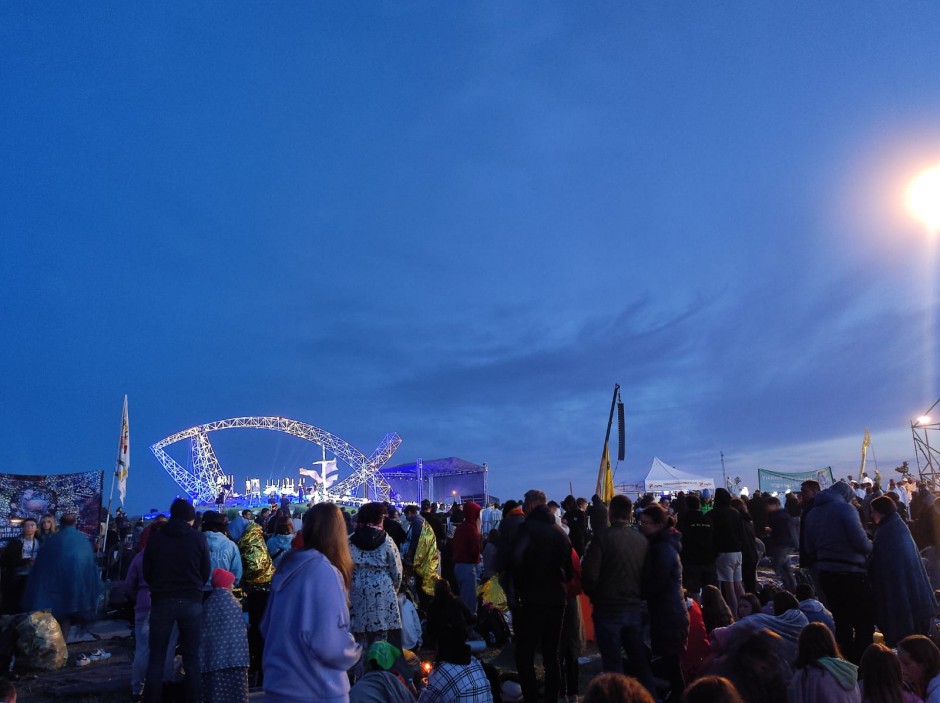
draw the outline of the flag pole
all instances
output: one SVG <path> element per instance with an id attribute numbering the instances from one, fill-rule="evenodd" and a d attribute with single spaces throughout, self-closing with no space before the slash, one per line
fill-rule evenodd
<path id="1" fill-rule="evenodd" d="M 618 395 L 620 388 L 619 384 L 615 384 L 609 416 L 604 445 L 602 451 L 601 463 L 598 474 L 598 480 L 596 488 L 597 494 L 604 502 L 609 501 L 613 494 L 613 479 L 610 469 L 609 448 L 609 439 Z M 608 495 L 608 485 L 610 490 Z"/>
<path id="2" fill-rule="evenodd" d="M 619 384 L 615 384 L 611 405 L 605 440 L 605 447 L 608 444 L 612 426 L 616 401 L 620 388 Z"/>
<path id="3" fill-rule="evenodd" d="M 99 558 L 101 562 L 103 573 L 107 581 L 106 566 L 105 560 L 102 558 L 106 547 L 107 537 L 110 524 L 110 510 L 112 505 L 114 489 L 116 481 L 121 474 L 121 470 L 126 470 L 125 459 L 125 453 L 128 449 L 125 445 L 127 426 L 127 395 L 125 394 L 123 407 L 121 427 L 119 435 L 118 452 L 112 477 L 112 482 L 107 507 L 104 533 L 100 536 L 99 549 Z M 100 528 L 100 515 L 99 517 L 99 530 Z M 122 505 L 123 503 L 123 491 L 122 493 Z"/>

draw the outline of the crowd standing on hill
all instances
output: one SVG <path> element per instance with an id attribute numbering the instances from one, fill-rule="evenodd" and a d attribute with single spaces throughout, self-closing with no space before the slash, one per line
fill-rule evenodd
<path id="1" fill-rule="evenodd" d="M 254 685 L 272 701 L 435 702 L 460 701 L 662 701 L 940 703 L 940 665 L 934 589 L 940 585 L 940 505 L 924 485 L 892 480 L 884 492 L 876 480 L 840 481 L 826 488 L 806 480 L 797 494 L 734 497 L 725 488 L 686 495 L 582 499 L 569 494 L 559 504 L 533 488 L 519 502 L 405 505 L 402 512 L 387 503 L 366 503 L 354 511 L 324 502 L 293 514 L 288 504 L 230 515 L 210 510 L 199 516 L 186 500 L 174 500 L 167 518 L 123 530 L 139 549 L 127 572 L 126 588 L 134 607 L 135 652 L 130 691 L 135 700 L 162 701 L 177 693 L 183 700 L 241 703 Z M 26 521 L 0 557 L 0 607 L 7 613 L 49 608 L 67 633 L 70 623 L 93 616 L 100 582 L 91 547 L 69 516 Z M 581 692 L 579 677 L 586 629 L 593 631 L 603 671 Z M 514 674 L 496 670 L 480 652 L 509 643 Z"/>

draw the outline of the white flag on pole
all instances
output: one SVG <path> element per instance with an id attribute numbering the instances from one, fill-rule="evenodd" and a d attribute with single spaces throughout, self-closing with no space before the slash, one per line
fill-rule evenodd
<path id="1" fill-rule="evenodd" d="M 126 394 L 124 400 L 121 432 L 117 456 L 115 474 L 118 480 L 118 488 L 119 498 L 123 507 L 126 495 L 127 479 L 130 461 L 129 441 L 128 402 Z"/>

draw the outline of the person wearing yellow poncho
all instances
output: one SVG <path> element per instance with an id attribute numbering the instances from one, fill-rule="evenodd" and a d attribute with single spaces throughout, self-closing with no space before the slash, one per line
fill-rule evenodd
<path id="1" fill-rule="evenodd" d="M 435 582 L 439 577 L 439 556 L 436 537 L 431 527 L 418 513 L 418 505 L 409 505 L 404 508 L 404 515 L 410 526 L 405 541 L 402 545 L 402 560 L 405 567 L 410 568 L 419 579 L 421 591 L 427 596 L 433 596 Z"/>
<path id="2" fill-rule="evenodd" d="M 238 546 L 242 561 L 243 573 L 240 584 L 246 595 L 246 604 L 249 622 L 248 638 L 249 646 L 249 677 L 260 675 L 263 649 L 263 639 L 259 631 L 260 622 L 266 607 L 272 579 L 275 569 L 265 543 L 263 528 L 255 522 L 249 522 L 244 532 L 238 541 Z M 261 681 L 255 680 L 256 686 Z"/>

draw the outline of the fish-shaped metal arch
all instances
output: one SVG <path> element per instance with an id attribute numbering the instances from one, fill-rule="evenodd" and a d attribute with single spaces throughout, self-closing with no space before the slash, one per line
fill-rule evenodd
<path id="1" fill-rule="evenodd" d="M 349 477 L 333 486 L 329 493 L 336 496 L 352 495 L 355 489 L 365 485 L 372 487 L 375 500 L 389 500 L 390 485 L 378 472 L 388 461 L 403 441 L 396 432 L 388 433 L 368 458 L 353 445 L 321 428 L 289 418 L 277 417 L 241 417 L 217 421 L 189 428 L 165 438 L 151 445 L 151 451 L 170 476 L 193 500 L 214 501 L 219 482 L 225 476 L 208 438 L 208 433 L 217 430 L 236 428 L 264 429 L 283 432 L 320 445 L 348 465 L 353 471 Z M 193 472 L 187 470 L 166 453 L 165 447 L 184 439 L 190 439 Z"/>

